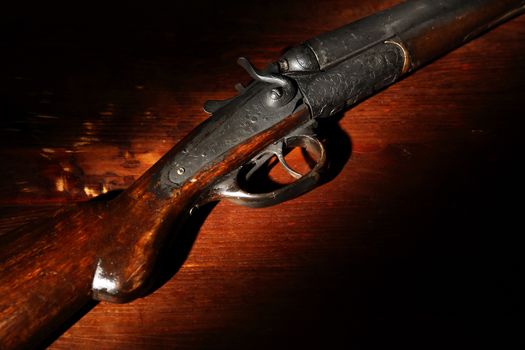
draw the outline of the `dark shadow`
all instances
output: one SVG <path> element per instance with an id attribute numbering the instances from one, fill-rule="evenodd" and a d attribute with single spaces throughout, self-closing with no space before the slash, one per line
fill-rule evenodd
<path id="1" fill-rule="evenodd" d="M 344 115 L 343 111 L 330 118 L 319 120 L 318 135 L 319 138 L 323 143 L 325 147 L 329 164 L 327 169 L 323 175 L 322 182 L 325 183 L 334 179 L 342 170 L 350 158 L 352 153 L 352 141 L 350 136 L 343 130 L 341 128 L 338 122 Z"/>
<path id="2" fill-rule="evenodd" d="M 85 304 L 76 312 L 64 322 L 60 324 L 60 326 L 49 334 L 42 342 L 35 347 L 35 349 L 46 349 L 50 346 L 64 333 L 77 322 L 94 308 L 99 302 L 95 300 L 91 300 Z"/>
<path id="3" fill-rule="evenodd" d="M 211 202 L 191 211 L 191 213 L 181 225 L 172 225 L 168 236 L 173 238 L 164 245 L 159 253 L 157 264 L 148 294 L 153 292 L 170 280 L 179 270 L 186 260 L 191 250 L 202 225 L 206 219 L 218 202 Z"/>
<path id="4" fill-rule="evenodd" d="M 89 200 L 89 202 L 98 202 L 109 201 L 116 198 L 117 196 L 123 192 L 125 191 L 123 190 L 113 190 L 108 192 L 97 196 Z"/>

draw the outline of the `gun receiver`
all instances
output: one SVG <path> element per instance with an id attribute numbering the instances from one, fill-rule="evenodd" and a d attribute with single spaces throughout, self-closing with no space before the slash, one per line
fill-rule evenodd
<path id="1" fill-rule="evenodd" d="M 300 195 L 318 186 L 328 165 L 328 154 L 316 131 L 318 120 L 331 117 L 400 79 L 405 75 L 498 24 L 525 11 L 525 1 L 497 0 L 442 1 L 416 0 L 407 2 L 329 33 L 323 34 L 287 51 L 279 60 L 260 71 L 242 57 L 238 62 L 253 79 L 251 84 L 240 89 L 239 95 L 225 101 L 209 101 L 204 107 L 211 117 L 190 133 L 122 194 L 111 200 L 85 203 L 62 209 L 39 224 L 29 224 L 0 237 L 0 335 L 2 349 L 20 348 L 36 344 L 91 299 L 115 302 L 126 302 L 147 294 L 160 250 L 172 232 L 186 221 L 194 209 L 212 201 L 227 199 L 239 204 L 254 207 L 273 205 Z M 244 186 L 272 157 L 276 157 L 296 181 L 268 193 L 253 193 Z M 289 166 L 284 158 L 287 148 L 301 147 L 313 155 L 313 165 L 308 173 L 300 174 Z"/>

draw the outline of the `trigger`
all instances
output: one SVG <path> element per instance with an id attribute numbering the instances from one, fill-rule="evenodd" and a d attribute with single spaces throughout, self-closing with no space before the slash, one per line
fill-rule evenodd
<path id="1" fill-rule="evenodd" d="M 276 156 L 279 161 L 288 173 L 289 174 L 296 179 L 298 179 L 302 177 L 303 175 L 297 172 L 290 167 L 286 161 L 284 157 L 283 150 L 284 147 L 281 147 L 279 151 L 275 153 Z"/>

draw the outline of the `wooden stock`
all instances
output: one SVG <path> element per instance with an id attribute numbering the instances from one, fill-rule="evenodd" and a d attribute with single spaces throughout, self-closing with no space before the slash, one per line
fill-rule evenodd
<path id="1" fill-rule="evenodd" d="M 195 135 L 191 134 L 163 157 L 127 190 L 112 200 L 93 201 L 62 209 L 44 221 L 26 225 L 1 237 L 0 244 L 0 336 L 2 348 L 8 349 L 25 347 L 37 344 L 92 299 L 126 302 L 145 294 L 150 286 L 152 273 L 160 250 L 176 229 L 187 217 L 193 206 L 217 197 L 206 197 L 207 192 L 217 180 L 236 169 L 273 141 L 282 137 L 304 120 L 305 113 L 300 112 L 293 115 L 271 128 L 232 148 L 220 163 L 212 164 L 196 174 L 193 181 L 189 181 L 179 188 L 175 189 L 169 197 L 159 195 L 156 189 L 162 185 L 156 174 L 169 164 L 170 159 L 183 148 L 185 143 Z"/>
<path id="2" fill-rule="evenodd" d="M 0 330 L 1 348 L 10 349 L 37 343 L 87 303 L 90 299 L 91 282 L 94 270 L 97 249 L 101 247 L 107 233 L 98 229 L 97 224 L 106 217 L 105 210 L 106 202 L 92 202 L 61 210 L 46 220 L 33 224 L 29 224 L 0 238 L 0 259 L 1 263 L 0 286 Z"/>

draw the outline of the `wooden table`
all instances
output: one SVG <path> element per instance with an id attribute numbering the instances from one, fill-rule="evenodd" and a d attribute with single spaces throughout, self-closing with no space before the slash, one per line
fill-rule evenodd
<path id="1" fill-rule="evenodd" d="M 84 310 L 49 342 L 50 349 L 315 349 L 391 347 L 450 348 L 493 344 L 501 348 L 522 343 L 515 317 L 523 318 L 523 252 L 518 237 L 522 235 L 521 206 L 523 144 L 522 125 L 525 96 L 525 16 L 504 25 L 439 60 L 346 112 L 339 124 L 343 132 L 329 131 L 335 138 L 329 155 L 339 175 L 318 189 L 290 202 L 266 209 L 248 209 L 226 202 L 219 203 L 202 223 L 192 223 L 175 264 L 183 264 L 170 280 L 149 296 L 125 305 L 100 304 Z M 225 99 L 235 93 L 233 84 L 250 80 L 234 62 L 238 56 L 248 56 L 259 68 L 276 59 L 284 48 L 398 2 L 390 0 L 291 1 L 213 2 L 109 5 L 71 4 L 67 8 L 46 4 L 4 13 L 0 83 L 0 159 L 0 232 L 47 214 L 62 204 L 88 199 L 108 191 L 124 189 L 180 139 L 208 116 L 200 109 L 206 99 Z"/>

